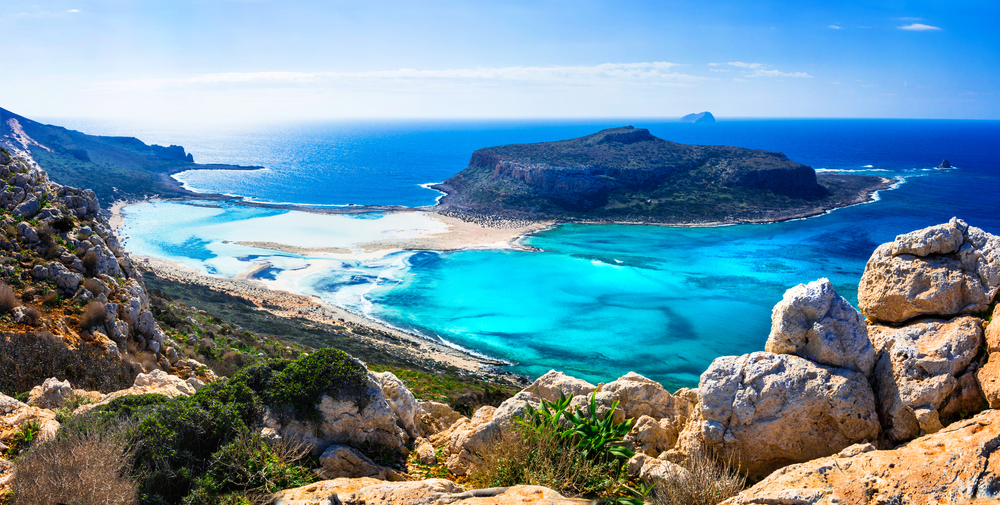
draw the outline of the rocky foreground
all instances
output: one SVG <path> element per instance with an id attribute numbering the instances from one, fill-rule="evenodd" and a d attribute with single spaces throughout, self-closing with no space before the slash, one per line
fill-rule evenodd
<path id="1" fill-rule="evenodd" d="M 859 289 L 858 312 L 824 278 L 791 288 L 773 310 L 771 333 L 763 351 L 715 359 L 696 388 L 667 392 L 660 384 L 634 373 L 598 386 L 553 370 L 496 407 L 485 405 L 466 417 L 442 403 L 419 400 L 392 372 L 377 373 L 342 352 L 326 348 L 295 360 L 271 360 L 218 379 L 199 363 L 179 358 L 150 312 L 142 281 L 99 217 L 92 194 L 55 185 L 29 163 L 0 154 L 0 175 L 8 182 L 0 197 L 5 212 L 4 277 L 19 300 L 0 320 L 4 328 L 3 380 L 33 387 L 21 400 L 0 394 L 0 451 L 14 459 L 0 460 L 0 486 L 13 490 L 13 503 L 67 503 L 113 481 L 125 489 L 114 503 L 188 503 L 373 504 L 587 503 L 542 486 L 525 484 L 475 489 L 470 480 L 500 442 L 518 434 L 518 421 L 540 407 L 572 395 L 569 408 L 593 406 L 629 429 L 620 443 L 634 454 L 623 464 L 630 483 L 649 485 L 648 501 L 671 503 L 660 490 L 695 479 L 692 462 L 709 457 L 729 462 L 756 484 L 727 499 L 728 504 L 818 504 L 989 503 L 1000 499 L 1000 414 L 991 409 L 1000 406 L 1000 326 L 987 323 L 1000 313 L 995 303 L 1000 285 L 1000 239 L 958 220 L 909 233 L 879 247 L 868 262 Z M 40 460 L 67 440 L 94 440 L 110 446 L 124 439 L 126 470 L 93 475 L 93 464 L 75 464 L 66 456 Z M 443 478 L 422 478 L 418 468 L 437 468 Z M 103 313 L 87 315 L 92 302 L 102 304 Z M 35 365 L 54 361 L 75 366 L 54 368 Z M 41 285 L 58 294 L 47 304 Z M 72 479 L 49 479 L 58 468 Z M 41 305 L 46 316 L 31 315 Z"/>

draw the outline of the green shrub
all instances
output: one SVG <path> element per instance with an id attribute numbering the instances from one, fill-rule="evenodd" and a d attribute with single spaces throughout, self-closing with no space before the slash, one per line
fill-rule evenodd
<path id="1" fill-rule="evenodd" d="M 27 448 L 31 446 L 36 439 L 41 427 L 40 421 L 34 420 L 32 421 L 25 421 L 18 430 L 15 431 L 8 445 L 7 454 L 10 457 L 16 456 Z"/>
<path id="2" fill-rule="evenodd" d="M 473 467 L 470 473 L 470 483 L 476 487 L 500 487 L 524 484 L 547 486 L 567 496 L 582 496 L 594 498 L 610 498 L 619 502 L 642 502 L 636 496 L 641 494 L 628 487 L 623 463 L 635 453 L 620 445 L 632 425 L 631 419 L 615 424 L 612 419 L 619 402 L 614 403 L 604 415 L 600 415 L 593 394 L 586 411 L 568 412 L 572 397 L 561 396 L 559 400 L 552 402 L 543 400 L 537 409 L 529 408 L 526 417 L 517 420 L 514 429 L 501 434 L 480 457 L 480 463 Z"/>

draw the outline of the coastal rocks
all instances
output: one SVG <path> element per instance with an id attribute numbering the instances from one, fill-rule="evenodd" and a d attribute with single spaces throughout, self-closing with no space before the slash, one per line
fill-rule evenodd
<path id="1" fill-rule="evenodd" d="M 972 412 L 978 411 L 981 398 L 975 378 L 975 366 L 970 367 L 982 341 L 982 321 L 977 318 L 966 316 L 947 321 L 930 320 L 898 328 L 875 325 L 870 328 L 871 339 L 879 354 L 874 377 L 874 386 L 880 401 L 880 408 L 886 434 L 892 441 L 904 441 L 916 436 L 936 432 L 961 411 Z"/>
<path id="2" fill-rule="evenodd" d="M 879 246 L 868 261 L 859 286 L 858 298 L 860 311 L 870 319 L 880 322 L 899 323 L 920 315 L 952 316 L 986 310 L 1000 288 L 1000 238 L 968 225 L 962 220 L 953 217 L 948 223 L 919 230 L 896 237 L 895 241 Z"/>
<path id="3" fill-rule="evenodd" d="M 669 461 L 654 458 L 644 454 L 638 454 L 630 458 L 626 466 L 626 471 L 629 476 L 639 480 L 645 484 L 653 486 L 671 481 L 682 480 L 690 478 L 690 472 L 684 468 L 676 464 Z"/>
<path id="4" fill-rule="evenodd" d="M 54 437 L 59 428 L 60 424 L 55 418 L 55 413 L 50 410 L 27 405 L 15 399 L 0 393 L 0 444 L 10 445 L 17 429 L 27 422 L 39 422 L 38 440 L 47 440 Z"/>
<path id="5" fill-rule="evenodd" d="M 418 427 L 422 436 L 429 437 L 440 433 L 450 429 L 460 420 L 469 420 L 446 404 L 430 401 L 419 402 L 421 413 L 419 417 Z"/>
<path id="6" fill-rule="evenodd" d="M 350 447 L 339 445 L 330 445 L 319 458 L 321 468 L 318 473 L 323 479 L 334 479 L 344 477 L 371 477 L 382 480 L 407 480 L 404 475 L 391 469 L 378 465 L 365 455 Z"/>
<path id="7" fill-rule="evenodd" d="M 437 463 L 437 457 L 435 448 L 429 440 L 422 438 L 418 438 L 414 444 L 415 448 L 414 450 L 420 463 L 426 465 L 432 465 Z"/>
<path id="8" fill-rule="evenodd" d="M 560 399 L 560 395 L 569 396 L 584 396 L 595 390 L 595 386 L 584 380 L 565 375 L 561 372 L 551 370 L 540 377 L 522 391 L 535 397 L 549 401 L 555 401 Z"/>
<path id="9" fill-rule="evenodd" d="M 514 503 L 526 505 L 583 505 L 592 503 L 588 500 L 569 499 L 548 488 L 537 486 L 518 486 L 469 490 L 460 485 L 446 479 L 431 479 L 409 482 L 386 482 L 370 478 L 341 478 L 314 483 L 298 488 L 281 491 L 274 495 L 273 505 L 390 505 L 394 504 L 451 505 L 502 505 Z"/>
<path id="10" fill-rule="evenodd" d="M 73 397 L 74 393 L 73 389 L 68 381 L 59 381 L 57 378 L 53 377 L 44 381 L 42 385 L 34 387 L 29 393 L 27 404 L 38 407 L 53 410 L 60 408 L 67 401 Z"/>
<path id="11" fill-rule="evenodd" d="M 190 395 L 195 393 L 195 388 L 189 383 L 183 379 L 174 375 L 167 374 L 166 372 L 156 369 L 147 374 L 139 374 L 136 378 L 133 387 L 143 387 L 160 388 L 171 387 L 175 388 L 184 395 Z"/>
<path id="12" fill-rule="evenodd" d="M 702 375 L 698 393 L 701 403 L 701 436 L 709 448 L 732 456 L 741 469 L 753 475 L 765 474 L 782 466 L 829 455 L 857 442 L 877 439 L 880 430 L 874 395 L 864 375 L 855 371 L 819 365 L 796 356 L 758 352 L 747 355 L 717 358 Z"/>
<path id="13" fill-rule="evenodd" d="M 40 203 L 33 197 L 16 206 L 12 213 L 16 217 L 27 219 L 31 218 L 39 212 L 40 208 Z"/>
<path id="14" fill-rule="evenodd" d="M 892 450 L 875 451 L 872 446 L 852 446 L 840 454 L 781 469 L 724 503 L 728 505 L 773 504 L 792 503 L 806 505 L 848 505 L 930 503 L 995 503 L 1000 493 L 1000 411 L 986 411 L 968 420 L 955 423 L 935 434 L 925 436 Z"/>
<path id="15" fill-rule="evenodd" d="M 870 375 L 875 362 L 875 351 L 869 340 L 864 316 L 852 307 L 847 300 L 838 295 L 828 279 L 822 278 L 807 284 L 801 284 L 786 291 L 781 301 L 773 308 L 771 332 L 765 345 L 765 351 L 780 354 L 793 354 L 825 365 L 849 369 Z"/>
<path id="16" fill-rule="evenodd" d="M 381 389 L 397 419 L 397 424 L 413 439 L 419 437 L 420 433 L 417 427 L 417 422 L 423 411 L 413 395 L 397 377 L 389 371 L 379 373 L 371 373 L 380 383 Z"/>
<path id="17" fill-rule="evenodd" d="M 323 394 L 317 407 L 319 411 L 319 421 L 289 419 L 265 408 L 263 423 L 265 428 L 269 428 L 284 438 L 301 441 L 308 445 L 314 455 L 320 455 L 328 446 L 336 444 L 358 447 L 368 443 L 398 453 L 405 454 L 408 435 L 398 424 L 396 414 L 383 392 L 378 378 L 370 373 L 367 378 L 367 389 L 362 400 L 345 399 L 341 400 Z"/>

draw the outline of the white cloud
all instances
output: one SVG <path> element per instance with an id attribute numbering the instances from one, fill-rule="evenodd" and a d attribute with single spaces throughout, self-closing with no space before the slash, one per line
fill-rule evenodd
<path id="1" fill-rule="evenodd" d="M 721 64 L 717 63 L 708 63 L 708 66 L 718 66 Z"/>
<path id="2" fill-rule="evenodd" d="M 81 12 L 77 9 L 71 9 L 65 12 L 72 13 L 77 13 Z"/>
<path id="3" fill-rule="evenodd" d="M 894 18 L 901 21 L 920 21 L 924 18 L 914 17 L 900 17 L 898 18 Z"/>
<path id="4" fill-rule="evenodd" d="M 728 62 L 729 65 L 747 69 L 753 71 L 744 74 L 744 77 L 787 77 L 812 78 L 813 76 L 803 72 L 782 72 L 777 70 L 767 69 L 768 65 L 760 63 L 748 63 L 736 61 L 737 62 Z"/>
<path id="5" fill-rule="evenodd" d="M 763 68 L 767 66 L 760 63 L 748 63 L 737 61 L 733 62 L 728 62 L 728 65 L 744 68 L 754 69 Z"/>
<path id="6" fill-rule="evenodd" d="M 54 12 L 45 11 L 25 12 L 12 13 L 8 17 L 17 18 L 40 18 L 61 17 L 70 14 L 75 14 L 81 12 L 77 9 L 71 9 L 69 10 Z"/>
<path id="7" fill-rule="evenodd" d="M 708 70 L 712 72 L 728 72 L 731 70 L 727 69 L 722 69 L 712 68 Z"/>
<path id="8" fill-rule="evenodd" d="M 831 24 L 832 25 L 828 25 L 828 28 L 836 30 L 841 30 L 842 28 L 843 27 L 839 26 Z"/>
<path id="9" fill-rule="evenodd" d="M 264 72 L 207 74 L 167 79 L 142 79 L 102 83 L 101 88 L 126 90 L 171 87 L 329 87 L 376 84 L 389 85 L 403 84 L 428 86 L 458 84 L 543 86 L 547 85 L 580 86 L 607 84 L 648 84 L 678 86 L 688 86 L 711 78 L 678 73 L 671 69 L 679 64 L 664 62 L 640 62 L 636 63 L 609 63 L 587 66 L 517 67 L 429 70 L 406 69 L 358 72 Z"/>
<path id="10" fill-rule="evenodd" d="M 914 23 L 912 24 L 903 26 L 899 26 L 898 29 L 910 31 L 938 31 L 943 30 L 939 27 L 918 23 Z"/>

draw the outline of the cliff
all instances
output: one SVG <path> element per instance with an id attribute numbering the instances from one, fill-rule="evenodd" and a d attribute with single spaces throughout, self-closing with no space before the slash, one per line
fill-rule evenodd
<path id="1" fill-rule="evenodd" d="M 866 200 L 868 192 L 884 187 L 883 178 L 856 176 L 844 187 L 845 176 L 833 177 L 825 187 L 812 168 L 788 159 L 783 153 L 726 146 L 684 145 L 657 138 L 645 130 L 627 126 L 564 141 L 499 146 L 475 150 L 466 169 L 433 188 L 448 193 L 440 202 L 443 209 L 461 214 L 499 214 L 525 218 L 574 218 L 617 221 L 663 222 L 667 223 L 761 221 L 798 217 L 859 200 L 859 192 Z"/>
<path id="2" fill-rule="evenodd" d="M 93 190 L 98 200 L 105 204 L 120 199 L 134 199 L 156 195 L 175 196 L 192 194 L 181 187 L 170 175 L 184 170 L 203 169 L 231 169 L 242 170 L 260 168 L 229 165 L 214 165 L 196 164 L 192 155 L 186 152 L 182 146 L 170 146 L 148 145 L 133 137 L 94 136 L 57 126 L 42 124 L 0 108 L 0 145 L 12 153 L 33 159 L 55 182 Z"/>

